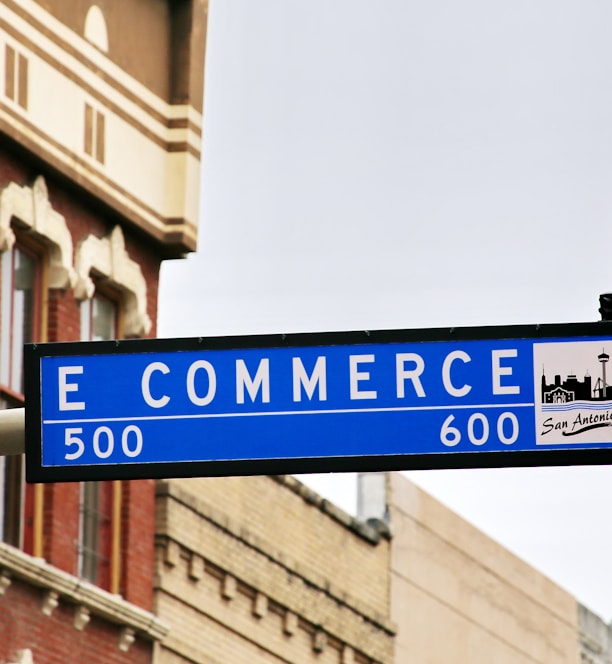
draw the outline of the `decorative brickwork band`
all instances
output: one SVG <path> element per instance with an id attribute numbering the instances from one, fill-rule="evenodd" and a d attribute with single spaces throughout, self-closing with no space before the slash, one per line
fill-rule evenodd
<path id="1" fill-rule="evenodd" d="M 315 652 L 320 653 L 324 651 L 326 647 L 327 643 L 327 636 L 323 630 L 317 629 L 314 633 L 312 639 L 312 647 Z"/>
<path id="2" fill-rule="evenodd" d="M 192 552 L 189 563 L 189 578 L 195 581 L 199 581 L 203 576 L 205 569 L 205 563 L 203 558 Z"/>
<path id="3" fill-rule="evenodd" d="M 253 603 L 252 614 L 258 618 L 262 618 L 265 617 L 268 611 L 268 599 L 262 592 L 257 592 L 254 598 Z"/>
<path id="4" fill-rule="evenodd" d="M 345 645 L 342 650 L 342 655 L 341 664 L 355 664 L 355 654 L 353 649 L 349 645 Z"/>
<path id="5" fill-rule="evenodd" d="M 168 540 L 166 544 L 164 555 L 164 561 L 168 566 L 173 567 L 177 565 L 179 561 L 180 557 L 180 547 L 176 542 L 172 540 Z"/>
<path id="6" fill-rule="evenodd" d="M 286 611 L 284 615 L 283 624 L 283 630 L 284 634 L 288 636 L 292 636 L 296 633 L 298 626 L 298 618 L 296 614 L 290 611 Z"/>
<path id="7" fill-rule="evenodd" d="M 237 594 L 237 582 L 236 578 L 228 574 L 226 574 L 223 579 L 222 584 L 221 593 L 223 598 L 227 600 L 231 600 L 235 598 Z"/>

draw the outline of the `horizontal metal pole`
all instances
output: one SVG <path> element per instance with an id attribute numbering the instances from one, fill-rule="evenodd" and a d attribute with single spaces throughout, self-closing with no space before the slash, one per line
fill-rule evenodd
<path id="1" fill-rule="evenodd" d="M 25 451 L 25 408 L 0 409 L 0 456 L 14 455 L 24 453 Z"/>

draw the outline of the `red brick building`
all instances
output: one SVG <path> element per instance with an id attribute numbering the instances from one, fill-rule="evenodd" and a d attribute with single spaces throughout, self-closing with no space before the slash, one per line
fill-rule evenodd
<path id="1" fill-rule="evenodd" d="M 0 408 L 23 407 L 22 346 L 28 341 L 58 341 L 155 336 L 159 263 L 195 250 L 202 120 L 203 73 L 207 0 L 2 0 L 0 7 Z M 154 531 L 154 481 L 26 485 L 21 456 L 0 456 L 0 662 L 151 662 L 156 643 L 166 634 L 166 626 L 153 615 Z"/>

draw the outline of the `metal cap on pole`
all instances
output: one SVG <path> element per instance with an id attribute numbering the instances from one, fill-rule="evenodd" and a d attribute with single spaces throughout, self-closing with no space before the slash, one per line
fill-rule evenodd
<path id="1" fill-rule="evenodd" d="M 601 315 L 601 321 L 608 321 L 612 320 L 612 293 L 603 293 L 605 294 L 600 294 L 599 299 L 600 306 L 599 311 Z"/>
<path id="2" fill-rule="evenodd" d="M 25 408 L 15 408 L 13 409 L 0 410 L 0 456 L 14 455 L 24 453 L 25 449 Z"/>

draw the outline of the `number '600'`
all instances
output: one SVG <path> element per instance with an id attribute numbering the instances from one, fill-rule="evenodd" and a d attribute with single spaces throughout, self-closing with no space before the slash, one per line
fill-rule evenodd
<path id="1" fill-rule="evenodd" d="M 91 445 L 94 453 L 99 459 L 107 459 L 113 454 L 115 447 L 115 433 L 107 426 L 99 426 L 94 430 L 91 441 Z M 134 425 L 128 425 L 121 433 L 121 449 L 124 455 L 129 458 L 135 458 L 141 453 L 143 445 L 143 438 L 141 429 Z M 86 445 L 82 437 L 83 428 L 75 427 L 65 429 L 65 445 L 73 450 L 65 453 L 65 460 L 76 460 L 84 454 Z"/>
<path id="2" fill-rule="evenodd" d="M 465 429 L 469 442 L 474 445 L 479 446 L 483 445 L 488 441 L 490 434 L 490 425 L 489 420 L 485 414 L 477 412 L 469 416 Z M 516 415 L 511 412 L 503 412 L 497 418 L 495 425 L 498 440 L 505 445 L 512 445 L 519 437 L 519 424 Z M 453 447 L 459 443 L 462 438 L 462 431 L 451 424 L 455 419 L 455 415 L 449 415 L 442 424 L 440 435 L 441 442 L 448 447 Z"/>

